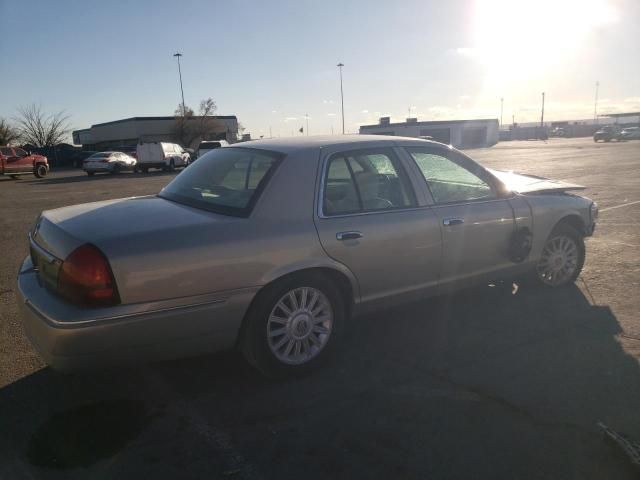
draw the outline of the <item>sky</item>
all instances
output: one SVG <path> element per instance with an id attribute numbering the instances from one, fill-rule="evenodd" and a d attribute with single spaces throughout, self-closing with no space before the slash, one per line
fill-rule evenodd
<path id="1" fill-rule="evenodd" d="M 369 0 L 195 1 L 0 0 L 0 54 L 4 64 L 0 82 L 0 117 L 12 119 L 19 107 L 37 103 L 47 112 L 66 111 L 74 128 L 135 116 L 171 115 L 181 102 L 175 51 L 180 51 L 186 105 L 196 107 L 203 98 L 214 98 L 220 115 L 235 115 L 252 136 L 290 136 L 308 121 L 310 135 L 341 132 L 339 62 L 343 63 L 345 131 L 356 133 L 360 125 L 376 123 L 381 115 L 400 122 L 409 115 L 424 120 L 479 118 L 499 118 L 503 98 L 503 123 L 539 121 L 542 91 L 546 93 L 545 121 L 593 118 L 596 85 L 599 81 L 598 113 L 640 111 L 640 0 Z"/>

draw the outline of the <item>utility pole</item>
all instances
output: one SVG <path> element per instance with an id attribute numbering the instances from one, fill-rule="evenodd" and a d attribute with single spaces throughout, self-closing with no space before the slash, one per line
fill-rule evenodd
<path id="1" fill-rule="evenodd" d="M 504 99 L 505 98 L 501 97 L 500 102 L 501 102 L 500 113 L 500 128 L 502 128 L 503 124 L 503 107 Z"/>
<path id="2" fill-rule="evenodd" d="M 273 138 L 272 133 L 272 128 L 270 125 L 269 130 L 270 134 L 270 138 Z"/>
<path id="3" fill-rule="evenodd" d="M 173 56 L 177 58 L 178 67 L 179 73 L 180 84 L 182 103 L 182 109 L 183 119 L 185 116 L 185 107 L 184 96 L 182 80 L 181 74 L 180 57 L 184 55 L 180 54 L 182 53 L 176 52 Z"/>
<path id="4" fill-rule="evenodd" d="M 308 137 L 309 133 L 309 118 L 308 114 L 309 113 L 305 114 L 306 122 L 306 134 Z"/>
<path id="5" fill-rule="evenodd" d="M 512 114 L 512 127 L 515 127 L 515 116 L 516 115 Z"/>
<path id="6" fill-rule="evenodd" d="M 598 101 L 599 87 L 599 81 L 596 81 L 595 86 L 595 93 L 594 112 L 594 123 L 598 125 L 597 112 Z"/>
<path id="7" fill-rule="evenodd" d="M 544 127 L 544 114 L 545 96 L 545 92 L 542 92 L 542 99 L 541 118 L 541 125 L 540 123 L 541 128 Z"/>
<path id="8" fill-rule="evenodd" d="M 344 107 L 343 86 L 342 69 L 344 66 L 343 62 L 336 65 L 339 69 L 340 75 L 340 82 L 341 102 L 342 124 L 342 133 L 344 136 L 345 132 L 344 113 Z"/>

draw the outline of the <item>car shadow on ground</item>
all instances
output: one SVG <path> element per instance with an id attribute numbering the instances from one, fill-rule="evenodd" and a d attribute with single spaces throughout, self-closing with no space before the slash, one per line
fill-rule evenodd
<path id="1" fill-rule="evenodd" d="M 201 478 L 226 476 L 280 478 L 636 478 L 628 459 L 612 445 L 605 444 L 595 424 L 599 421 L 636 437 L 640 436 L 640 417 L 636 411 L 640 394 L 640 372 L 637 360 L 625 353 L 616 339 L 621 329 L 609 307 L 592 305 L 576 285 L 558 291 L 522 288 L 514 294 L 512 284 L 497 284 L 420 302 L 353 319 L 346 328 L 341 350 L 321 369 L 300 378 L 274 382 L 262 379 L 233 352 L 168 362 L 140 368 L 64 376 L 45 368 L 0 390 L 0 407 L 5 425 L 0 431 L 0 476 L 106 476 L 122 478 L 146 474 L 161 477 Z"/>

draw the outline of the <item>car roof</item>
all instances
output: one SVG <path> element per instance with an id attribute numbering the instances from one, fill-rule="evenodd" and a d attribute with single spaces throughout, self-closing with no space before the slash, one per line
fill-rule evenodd
<path id="1" fill-rule="evenodd" d="M 364 144 L 375 142 L 379 145 L 388 144 L 389 147 L 397 145 L 399 142 L 404 143 L 410 142 L 417 143 L 424 143 L 443 146 L 440 143 L 429 140 L 412 137 L 403 137 L 376 135 L 359 135 L 338 135 L 289 137 L 266 139 L 255 140 L 233 144 L 229 147 L 242 147 L 268 150 L 283 153 L 287 153 L 298 152 L 304 150 L 316 150 L 325 147 L 339 145 L 351 145 L 357 148 L 357 144 Z"/>

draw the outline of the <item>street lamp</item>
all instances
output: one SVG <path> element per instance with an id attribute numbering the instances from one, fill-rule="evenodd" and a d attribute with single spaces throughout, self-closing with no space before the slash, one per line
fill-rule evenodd
<path id="1" fill-rule="evenodd" d="M 594 112 L 594 124 L 598 124 L 597 113 L 598 100 L 599 86 L 599 81 L 596 81 L 595 86 L 595 93 Z"/>
<path id="2" fill-rule="evenodd" d="M 177 58 L 178 67 L 179 73 L 180 84 L 182 103 L 182 112 L 184 118 L 185 116 L 185 108 L 184 95 L 182 82 L 181 71 L 180 61 L 180 57 L 184 55 L 180 54 L 182 53 L 176 52 L 173 56 Z"/>
<path id="3" fill-rule="evenodd" d="M 344 109 L 343 88 L 342 69 L 344 66 L 343 62 L 336 65 L 339 69 L 340 75 L 340 81 L 341 103 L 342 125 L 342 132 L 343 136 L 345 134 L 344 117 Z"/>
<path id="4" fill-rule="evenodd" d="M 502 128 L 503 122 L 503 107 L 504 99 L 505 98 L 501 97 L 500 102 L 501 102 L 500 117 L 500 128 Z"/>

